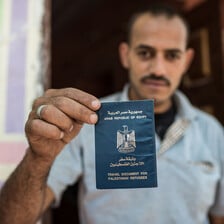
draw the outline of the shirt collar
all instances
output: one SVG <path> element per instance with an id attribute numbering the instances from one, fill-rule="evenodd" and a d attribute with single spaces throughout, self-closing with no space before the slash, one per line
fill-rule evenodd
<path id="1" fill-rule="evenodd" d="M 120 100 L 123 101 L 129 101 L 130 100 L 128 95 L 129 89 L 129 84 L 126 84 L 124 87 L 122 93 L 121 91 L 121 96 Z"/>
<path id="2" fill-rule="evenodd" d="M 176 104 L 177 108 L 177 117 L 182 118 L 184 118 L 188 120 L 193 120 L 195 119 L 197 114 L 195 109 L 192 105 L 189 100 L 181 91 L 177 90 L 174 95 L 174 100 Z"/>

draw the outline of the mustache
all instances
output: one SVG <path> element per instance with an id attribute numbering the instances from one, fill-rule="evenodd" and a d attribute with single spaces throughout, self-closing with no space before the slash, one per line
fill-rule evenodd
<path id="1" fill-rule="evenodd" d="M 171 84 L 171 83 L 166 77 L 162 75 L 160 76 L 153 74 L 148 74 L 150 75 L 146 75 L 142 77 L 140 81 L 143 82 L 148 81 L 146 80 L 158 81 L 162 81 L 168 86 L 172 85 Z"/>

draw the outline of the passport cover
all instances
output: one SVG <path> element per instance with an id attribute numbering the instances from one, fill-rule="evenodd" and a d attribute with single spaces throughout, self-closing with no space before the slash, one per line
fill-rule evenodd
<path id="1" fill-rule="evenodd" d="M 95 151 L 96 173 L 96 188 L 99 189 L 134 188 L 144 188 L 157 187 L 157 176 L 156 159 L 155 138 L 154 109 L 154 100 L 141 100 L 139 101 L 115 102 L 109 102 L 101 103 L 101 107 L 98 111 L 98 121 L 95 126 Z"/>

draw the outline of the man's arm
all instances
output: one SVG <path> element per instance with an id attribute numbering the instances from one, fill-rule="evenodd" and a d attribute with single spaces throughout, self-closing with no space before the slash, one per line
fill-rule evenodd
<path id="1" fill-rule="evenodd" d="M 84 123 L 95 124 L 97 120 L 97 116 L 95 112 L 100 107 L 100 103 L 98 99 L 91 95 L 76 89 L 70 88 L 65 89 L 55 90 L 49 90 L 41 97 L 35 100 L 25 127 L 26 135 L 29 143 L 29 147 L 23 160 L 7 181 L 3 187 L 0 194 L 0 218 L 1 224 L 30 224 L 35 223 L 42 214 L 51 203 L 54 198 L 52 191 L 46 186 L 48 174 L 55 159 L 67 143 L 69 143 L 79 132 L 83 124 Z M 41 105 L 45 105 L 41 111 L 41 118 L 38 117 L 37 110 Z"/>
<path id="2" fill-rule="evenodd" d="M 54 195 L 46 185 L 46 180 L 48 173 L 49 165 L 42 163 L 42 161 L 35 161 L 35 158 L 33 158 L 32 152 L 28 152 L 24 158 L 22 162 L 17 168 L 6 183 L 3 188 L 0 195 L 0 219 L 2 224 L 6 224 L 17 223 L 17 224 L 24 223 L 30 224 L 36 222 L 43 212 L 50 205 L 54 198 Z"/>

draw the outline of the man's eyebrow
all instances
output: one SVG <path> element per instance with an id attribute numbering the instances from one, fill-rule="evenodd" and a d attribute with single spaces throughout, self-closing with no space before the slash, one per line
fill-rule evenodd
<path id="1" fill-rule="evenodd" d="M 156 48 L 152 46 L 143 44 L 141 44 L 135 47 L 136 50 L 143 49 L 152 50 L 156 51 Z M 180 54 L 184 53 L 183 52 L 181 49 L 177 48 L 172 48 L 168 49 L 165 49 L 164 51 L 169 53 L 170 52 Z"/>
<path id="2" fill-rule="evenodd" d="M 181 49 L 175 48 L 170 48 L 172 49 L 167 49 L 164 51 L 169 53 L 170 52 L 180 54 L 184 53 Z"/>
<path id="3" fill-rule="evenodd" d="M 135 49 L 142 49 L 155 50 L 155 48 L 149 45 L 139 44 L 141 45 L 136 46 Z"/>

